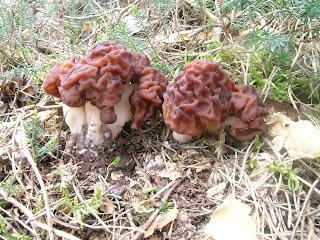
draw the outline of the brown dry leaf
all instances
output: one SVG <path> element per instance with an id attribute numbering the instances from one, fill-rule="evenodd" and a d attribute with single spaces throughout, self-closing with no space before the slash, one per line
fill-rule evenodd
<path id="1" fill-rule="evenodd" d="M 166 165 L 162 170 L 158 171 L 158 176 L 162 177 L 163 178 L 167 178 L 171 180 L 172 181 L 177 179 L 181 177 L 181 171 L 179 171 L 179 168 L 177 164 L 172 162 L 167 162 Z"/>
<path id="2" fill-rule="evenodd" d="M 118 173 L 114 171 L 112 171 L 111 174 L 111 179 L 115 181 L 117 181 L 121 179 L 123 179 L 123 174 L 119 172 L 120 173 Z"/>
<path id="3" fill-rule="evenodd" d="M 320 128 L 313 125 L 310 121 L 302 120 L 295 122 L 281 113 L 274 113 L 276 114 L 270 115 L 266 118 L 266 122 L 268 126 L 268 133 L 274 137 L 272 141 L 276 150 L 280 151 L 284 147 L 288 152 L 291 157 L 302 158 L 310 158 L 312 159 L 320 156 Z"/>
<path id="4" fill-rule="evenodd" d="M 207 192 L 206 192 L 208 197 L 213 197 L 213 196 L 222 192 L 223 192 L 226 186 L 226 184 L 227 183 L 223 182 L 219 184 L 215 186 L 214 186 L 207 190 Z"/>
<path id="5" fill-rule="evenodd" d="M 112 203 L 113 202 L 108 199 L 110 198 L 104 197 L 103 196 L 103 200 L 100 205 L 99 209 L 105 213 L 109 214 L 113 214 L 115 210 L 115 208 Z"/>
<path id="6" fill-rule="evenodd" d="M 210 163 L 206 163 L 200 166 L 197 166 L 195 167 L 196 171 L 196 173 L 200 173 L 202 171 L 207 169 L 211 169 L 212 167 Z"/>
<path id="7" fill-rule="evenodd" d="M 158 215 L 156 218 L 147 230 L 144 236 L 146 238 L 150 236 L 154 233 L 155 230 L 160 229 L 161 229 L 176 219 L 178 214 L 178 210 L 176 207 L 172 209 L 170 209 L 164 214 Z"/>
<path id="8" fill-rule="evenodd" d="M 226 199 L 222 205 L 212 214 L 209 223 L 205 226 L 205 231 L 209 236 L 215 240 L 235 240 L 233 239 L 242 240 L 258 240 L 256 233 L 256 225 L 254 219 L 249 215 L 251 210 L 249 206 L 243 203 L 239 200 L 236 200 L 234 195 L 230 194 Z"/>
<path id="9" fill-rule="evenodd" d="M 181 31 L 176 33 L 173 33 L 167 36 L 161 35 L 159 35 L 155 37 L 155 41 L 162 43 L 168 44 L 172 44 L 181 41 L 181 40 L 188 41 L 192 40 L 193 36 L 196 36 L 197 34 L 198 39 L 202 39 L 206 37 L 209 37 L 214 36 L 215 32 L 214 28 L 211 32 L 207 33 L 206 33 L 202 31 L 204 29 L 200 28 L 197 28 L 197 29 Z"/>

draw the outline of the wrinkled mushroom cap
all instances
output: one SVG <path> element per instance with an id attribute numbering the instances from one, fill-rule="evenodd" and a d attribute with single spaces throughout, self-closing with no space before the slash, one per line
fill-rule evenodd
<path id="1" fill-rule="evenodd" d="M 257 135 L 262 134 L 266 129 L 265 125 L 263 121 L 263 117 L 267 116 L 268 111 L 266 105 L 262 101 L 258 93 L 254 87 L 249 85 L 236 85 L 231 99 L 230 100 L 230 107 L 229 114 L 238 117 L 238 120 L 231 125 L 230 134 L 237 139 L 241 141 L 249 140 L 253 138 Z"/>
<path id="2" fill-rule="evenodd" d="M 134 90 L 130 97 L 131 107 L 132 105 L 132 111 L 134 115 L 134 120 L 132 124 L 132 128 L 137 128 L 141 123 L 145 121 L 151 116 L 152 116 L 157 108 L 160 108 L 163 102 L 163 94 L 166 88 L 168 81 L 164 74 L 163 74 L 158 70 L 150 65 L 149 59 L 143 54 L 136 54 L 134 57 L 135 62 L 134 67 L 134 75 L 132 81 L 138 83 L 138 86 Z"/>
<path id="3" fill-rule="evenodd" d="M 223 71 L 221 66 L 217 63 L 204 60 L 198 60 L 186 64 L 183 71 L 178 75 L 174 82 L 170 83 L 167 87 L 164 97 L 163 111 L 165 123 L 174 131 L 180 134 L 185 134 L 194 136 L 202 132 L 207 127 L 213 128 L 219 125 L 222 119 L 222 112 L 228 109 L 228 102 L 232 95 L 234 84 L 227 74 Z"/>
<path id="4" fill-rule="evenodd" d="M 57 97 L 61 97 L 62 101 L 70 107 L 79 107 L 84 105 L 88 101 L 93 105 L 98 107 L 101 111 L 101 119 L 103 123 L 110 124 L 115 122 L 117 117 L 114 111 L 114 106 L 119 102 L 124 91 L 123 85 L 129 82 L 133 74 L 133 56 L 122 43 L 106 41 L 95 45 L 87 54 L 80 59 L 73 57 L 70 58 L 64 63 L 57 64 L 52 70 L 48 72 L 43 85 L 46 92 Z"/>
<path id="5" fill-rule="evenodd" d="M 216 128 L 218 130 L 228 125 L 232 126 L 230 132 L 233 137 L 242 141 L 252 139 L 255 135 L 264 133 L 265 127 L 261 117 L 266 116 L 267 110 L 253 86 L 237 86 L 223 70 L 220 64 L 206 60 L 198 60 L 186 64 L 183 71 L 179 73 L 176 79 L 167 86 L 164 96 L 163 113 L 165 122 L 175 133 L 195 136 L 207 129 L 214 133 Z"/>
<path id="6" fill-rule="evenodd" d="M 106 41 L 95 45 L 84 57 L 71 57 L 66 62 L 56 64 L 48 73 L 43 83 L 43 87 L 46 92 L 56 97 L 60 97 L 64 103 L 70 107 L 79 107 L 89 102 L 100 110 L 100 117 L 102 122 L 106 124 L 112 124 L 116 122 L 117 118 L 114 107 L 121 99 L 124 92 L 124 85 L 128 83 L 133 85 L 129 89 L 134 89 L 130 97 L 131 106 L 134 119 L 132 127 L 136 128 L 154 114 L 155 109 L 161 107 L 163 100 L 163 93 L 168 82 L 167 78 L 155 68 L 151 66 L 148 57 L 142 53 L 138 53 L 134 55 L 128 51 L 124 45 L 118 42 Z"/>

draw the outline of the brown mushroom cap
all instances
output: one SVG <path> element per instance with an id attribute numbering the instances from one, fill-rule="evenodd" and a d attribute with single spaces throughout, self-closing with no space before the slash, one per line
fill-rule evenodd
<path id="1" fill-rule="evenodd" d="M 268 113 L 266 105 L 262 101 L 258 93 L 254 87 L 249 85 L 236 85 L 233 94 L 232 98 L 230 100 L 230 107 L 229 114 L 238 117 L 238 120 L 231 125 L 230 134 L 237 139 L 241 141 L 246 141 L 251 139 L 258 135 L 262 134 L 266 128 L 263 119 Z"/>
<path id="2" fill-rule="evenodd" d="M 135 83 L 139 81 L 141 71 L 146 67 L 150 67 L 151 66 L 150 62 L 148 58 L 145 54 L 141 53 L 138 53 L 134 55 L 134 66 L 133 70 L 134 72 L 133 76 L 131 80 L 132 83 Z"/>
<path id="3" fill-rule="evenodd" d="M 130 97 L 130 100 L 134 117 L 134 120 L 132 124 L 132 128 L 137 128 L 142 122 L 146 121 L 149 117 L 153 115 L 156 108 L 161 107 L 163 100 L 163 92 L 165 91 L 168 81 L 164 74 L 163 74 L 155 68 L 151 66 L 149 61 L 147 57 L 143 54 L 136 54 L 134 58 L 135 62 L 133 82 L 138 82 L 138 86 L 134 90 Z"/>
<path id="4" fill-rule="evenodd" d="M 77 56 L 73 56 L 68 58 L 65 62 L 58 63 L 49 71 L 48 72 L 45 79 L 43 83 L 43 88 L 45 92 L 56 97 L 60 97 L 60 94 L 58 88 L 59 87 L 61 83 L 61 79 L 65 79 L 68 72 L 68 71 L 72 69 L 79 60 L 81 58 Z"/>
<path id="5" fill-rule="evenodd" d="M 114 112 L 114 106 L 119 102 L 124 91 L 123 84 L 128 83 L 132 77 L 133 73 L 133 56 L 122 43 L 106 41 L 95 45 L 87 54 L 78 61 L 77 58 L 70 57 L 66 63 L 57 64 L 52 70 L 48 72 L 43 85 L 46 92 L 57 97 L 61 97 L 62 101 L 70 107 L 78 107 L 84 105 L 87 100 L 93 105 L 98 107 L 101 111 L 101 121 L 107 124 L 114 123 L 117 118 Z"/>
<path id="6" fill-rule="evenodd" d="M 231 135 L 240 140 L 247 140 L 263 132 L 265 128 L 261 117 L 266 116 L 267 110 L 260 99 L 256 90 L 251 86 L 236 86 L 227 74 L 223 70 L 220 64 L 204 60 L 198 60 L 186 64 L 183 70 L 174 81 L 167 86 L 164 96 L 163 112 L 165 123 L 174 131 L 180 134 L 195 136 L 203 132 L 206 128 L 213 129 L 218 128 L 229 121 L 226 121 L 229 116 L 235 117 L 231 127 Z"/>
<path id="7" fill-rule="evenodd" d="M 213 128 L 219 126 L 222 120 L 222 113 L 228 109 L 228 102 L 232 95 L 234 84 L 227 74 L 223 71 L 221 66 L 217 63 L 204 60 L 197 60 L 189 63 L 185 65 L 184 69 L 173 82 L 168 85 L 164 97 L 163 111 L 165 123 L 174 131 L 180 134 L 184 134 L 194 136 L 202 132 L 207 127 Z"/>

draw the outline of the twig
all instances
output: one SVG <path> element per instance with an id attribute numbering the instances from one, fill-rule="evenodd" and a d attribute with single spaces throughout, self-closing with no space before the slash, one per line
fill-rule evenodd
<path id="1" fill-rule="evenodd" d="M 28 110 L 37 109 L 38 111 L 42 111 L 51 110 L 60 109 L 62 108 L 62 104 L 58 105 L 51 105 L 47 106 L 31 105 L 27 106 L 22 108 L 22 110 L 26 111 Z"/>
<path id="2" fill-rule="evenodd" d="M 184 181 L 184 178 L 180 178 L 168 191 L 164 197 L 163 197 L 162 201 L 163 203 L 166 202 L 172 193 L 176 188 L 179 185 Z M 158 215 L 162 208 L 158 208 L 149 218 L 146 223 L 142 226 L 142 230 L 147 230 L 151 224 Z M 140 232 L 138 233 L 137 233 L 133 239 L 134 240 L 136 240 L 141 239 L 142 235 L 142 233 Z"/>
<path id="3" fill-rule="evenodd" d="M 300 222 L 303 215 L 305 209 L 311 197 L 311 195 L 313 191 L 316 186 L 320 181 L 320 178 L 318 178 L 312 185 L 310 188 L 305 200 L 304 204 L 301 210 L 297 221 L 293 232 L 290 240 L 294 240 L 295 235 Z"/>
<path id="4" fill-rule="evenodd" d="M 24 111 L 35 109 L 39 112 L 43 111 L 50 110 L 62 109 L 62 105 L 58 105 L 42 106 L 35 105 L 32 105 L 25 107 L 21 109 L 18 109 Z M 23 120 L 28 118 L 34 115 L 34 113 L 28 113 L 30 114 L 26 114 L 23 118 Z"/>
<path id="5" fill-rule="evenodd" d="M 20 209 L 29 219 L 33 219 L 34 217 L 33 213 L 21 203 L 14 198 L 13 197 L 9 197 L 5 196 L 7 195 L 5 191 L 1 188 L 0 189 L 0 194 L 4 199 Z M 57 236 L 67 239 L 72 240 L 80 240 L 80 239 L 70 234 L 60 230 L 53 228 L 52 227 L 53 233 Z M 49 231 L 50 231 L 50 227 L 46 224 L 36 221 L 32 221 L 33 224 L 38 227 L 44 230 Z"/>

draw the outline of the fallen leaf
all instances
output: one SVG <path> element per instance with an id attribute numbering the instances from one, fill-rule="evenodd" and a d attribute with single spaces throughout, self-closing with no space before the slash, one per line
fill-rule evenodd
<path id="1" fill-rule="evenodd" d="M 268 126 L 268 134 L 274 137 L 272 141 L 275 149 L 279 151 L 284 147 L 288 152 L 291 157 L 302 158 L 308 158 L 312 159 L 320 156 L 320 131 L 319 127 L 314 126 L 310 121 L 305 120 L 301 120 L 296 122 L 287 117 L 281 113 L 277 113 L 270 115 L 266 118 L 266 123 Z"/>
<path id="2" fill-rule="evenodd" d="M 111 174 L 111 179 L 115 181 L 122 179 L 123 179 L 123 174 L 122 173 L 118 173 L 114 171 L 112 171 Z"/>
<path id="3" fill-rule="evenodd" d="M 177 179 L 181 177 L 181 172 L 180 172 L 177 164 L 172 162 L 167 162 L 166 165 L 162 170 L 158 171 L 158 176 L 162 177 L 163 178 L 167 178 L 171 180 L 172 181 Z"/>
<path id="4" fill-rule="evenodd" d="M 235 240 L 233 239 L 242 240 L 258 240 L 256 233 L 256 225 L 254 219 L 250 215 L 251 208 L 247 205 L 243 203 L 239 200 L 236 200 L 234 195 L 230 194 L 219 208 L 212 214 L 209 223 L 205 226 L 205 231 L 207 235 L 215 240 Z"/>
<path id="5" fill-rule="evenodd" d="M 160 229 L 161 229 L 176 219 L 178 214 L 178 210 L 176 207 L 172 209 L 169 209 L 166 213 L 158 215 L 156 218 L 147 230 L 144 236 L 146 238 L 150 236 L 154 233 L 155 230 Z"/>
<path id="6" fill-rule="evenodd" d="M 202 39 L 208 37 L 212 37 L 218 34 L 214 33 L 216 29 L 212 29 L 212 31 L 208 33 L 204 32 L 202 28 L 197 28 L 197 29 L 181 31 L 179 32 L 173 33 L 169 35 L 158 35 L 155 37 L 155 41 L 164 44 L 171 44 L 179 42 L 183 40 L 186 41 L 190 41 L 195 36 L 197 36 L 198 39 Z"/>
<path id="7" fill-rule="evenodd" d="M 37 113 L 37 118 L 41 121 L 43 121 L 47 119 L 52 115 L 53 115 L 56 110 L 48 110 L 44 111 Z"/>
<path id="8" fill-rule="evenodd" d="M 202 171 L 207 169 L 211 169 L 212 167 L 210 163 L 206 163 L 204 164 L 199 166 L 195 166 L 196 172 L 196 173 L 200 173 Z"/>
<path id="9" fill-rule="evenodd" d="M 226 184 L 227 183 L 223 182 L 219 184 L 214 186 L 207 190 L 207 196 L 209 197 L 213 197 L 213 196 L 222 192 L 223 192 L 226 186 Z"/>
<path id="10" fill-rule="evenodd" d="M 109 198 L 105 196 L 105 197 L 102 198 L 102 202 L 101 203 L 99 209 L 105 213 L 109 214 L 113 214 L 115 210 L 115 207 L 113 205 L 111 200 L 109 200 Z"/>

